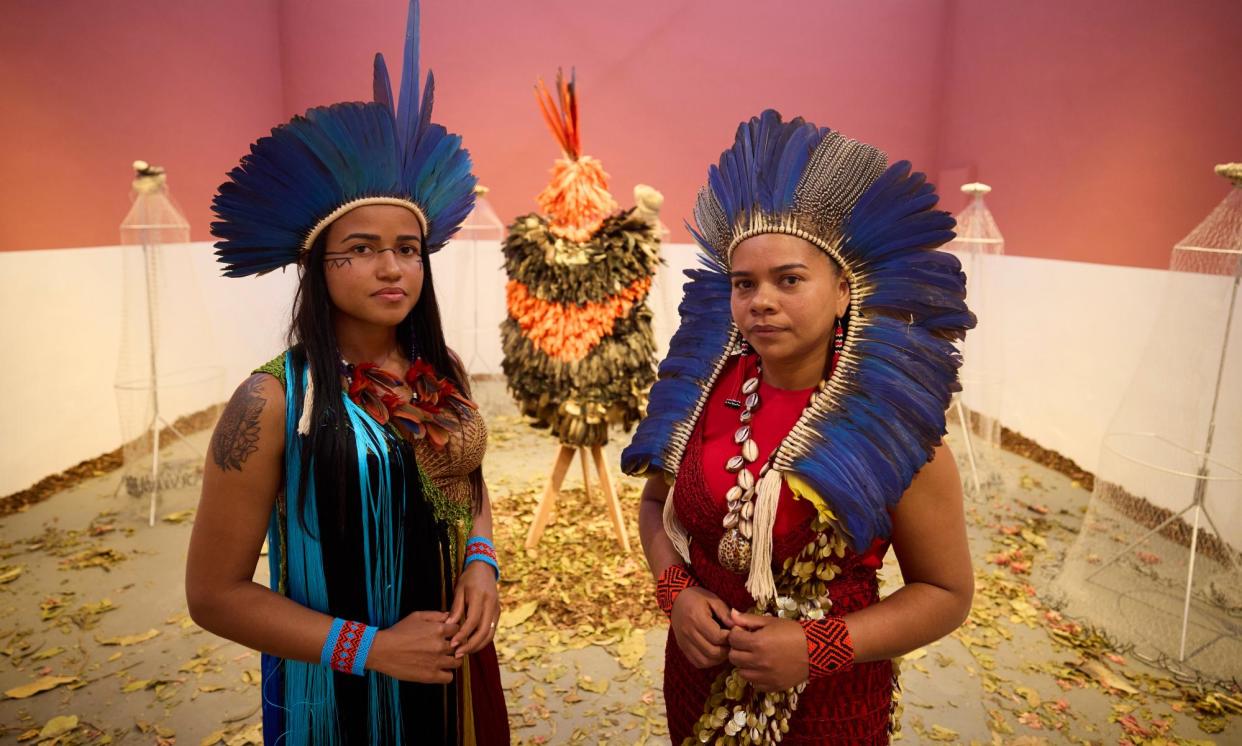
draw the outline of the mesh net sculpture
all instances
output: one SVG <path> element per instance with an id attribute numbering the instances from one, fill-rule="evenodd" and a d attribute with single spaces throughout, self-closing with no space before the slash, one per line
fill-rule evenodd
<path id="1" fill-rule="evenodd" d="M 536 427 L 549 428 L 562 445 L 528 539 L 528 547 L 537 543 L 576 450 L 582 459 L 584 483 L 589 494 L 588 449 L 608 502 L 620 544 L 628 551 L 622 519 L 601 450 L 613 424 L 629 430 L 645 412 L 647 392 L 655 379 L 655 348 L 647 297 L 660 262 L 658 210 L 663 198 L 648 186 L 635 188 L 637 207 L 621 210 L 607 189 L 607 175 L 599 161 L 582 153 L 576 83 L 558 73 L 554 97 L 541 80 L 535 92 L 545 120 L 563 151 L 553 166 L 551 182 L 536 198 L 541 212 L 520 216 L 511 225 L 503 246 L 508 283 L 506 287 L 507 319 L 502 323 L 503 368 L 511 393 Z"/>
<path id="2" fill-rule="evenodd" d="M 959 254 L 967 279 L 968 299 L 980 322 L 961 344 L 963 363 L 961 373 L 962 391 L 954 397 L 952 408 L 962 432 L 966 447 L 958 455 L 966 457 L 969 480 L 966 484 L 978 495 L 984 490 L 998 488 L 1002 481 L 998 458 L 1001 441 L 1000 415 L 1002 410 L 1003 376 L 1002 304 L 996 292 L 997 258 L 1004 254 L 1004 239 L 983 197 L 992 191 L 989 185 L 975 182 L 963 185 L 960 190 L 971 198 L 969 203 L 957 216 L 956 238 L 945 247 Z"/>
<path id="3" fill-rule="evenodd" d="M 487 198 L 488 189 L 480 185 L 475 187 L 476 199 L 473 209 L 461 226 L 453 241 L 465 251 L 464 264 L 465 282 L 454 283 L 468 296 L 469 310 L 462 318 L 444 321 L 446 328 L 453 326 L 454 338 L 464 340 L 458 343 L 457 351 L 464 361 L 467 373 L 476 381 L 499 379 L 501 355 L 495 320 L 501 318 L 497 301 L 503 294 L 503 280 L 495 270 L 499 257 L 499 248 L 507 230 Z M 473 393 L 478 403 L 484 404 L 479 395 L 488 389 L 476 385 Z"/>
<path id="4" fill-rule="evenodd" d="M 1164 296 L 1149 347 L 1105 436 L 1089 510 L 1056 584 L 1071 614 L 1100 625 L 1139 655 L 1177 669 L 1185 666 L 1210 677 L 1236 678 L 1242 658 L 1242 568 L 1237 547 L 1242 545 L 1242 358 L 1242 310 L 1238 298 L 1242 269 L 1242 163 L 1216 167 L 1233 185 L 1227 197 L 1198 227 L 1174 247 Z"/>
<path id="5" fill-rule="evenodd" d="M 115 387 L 122 440 L 123 469 L 118 491 L 124 489 L 131 497 L 147 499 L 145 509 L 150 526 L 154 524 L 161 491 L 200 483 L 203 453 L 191 446 L 169 413 L 199 412 L 198 426 L 211 425 L 222 393 L 223 372 L 214 348 L 208 314 L 204 314 L 191 255 L 185 249 L 189 241 L 189 225 L 170 196 L 164 170 L 136 160 L 131 207 L 121 225 L 124 269 L 124 311 Z M 171 444 L 177 451 L 163 452 Z"/>

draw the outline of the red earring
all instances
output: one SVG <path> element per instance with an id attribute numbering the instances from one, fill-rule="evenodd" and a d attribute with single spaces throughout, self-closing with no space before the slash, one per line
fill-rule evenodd
<path id="1" fill-rule="evenodd" d="M 835 323 L 835 327 L 833 349 L 831 363 L 831 371 L 835 371 L 836 367 L 844 346 L 844 333 L 843 326 L 839 317 Z"/>
<path id="2" fill-rule="evenodd" d="M 745 339 L 740 339 L 740 358 L 738 362 L 738 372 L 737 381 L 735 389 L 735 396 L 726 398 L 725 402 L 725 406 L 732 409 L 739 409 L 742 407 L 741 392 L 742 385 L 746 372 L 747 360 L 747 356 L 753 353 L 753 350 Z"/>

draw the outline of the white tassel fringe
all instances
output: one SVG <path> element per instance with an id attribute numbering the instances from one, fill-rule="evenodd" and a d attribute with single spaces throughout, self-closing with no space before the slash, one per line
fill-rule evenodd
<path id="1" fill-rule="evenodd" d="M 751 556 L 750 572 L 746 585 L 747 589 L 760 607 L 766 606 L 776 598 L 775 582 L 772 570 L 773 532 L 782 483 L 782 474 L 775 469 L 770 469 L 759 482 L 757 489 L 755 509 L 752 521 Z"/>

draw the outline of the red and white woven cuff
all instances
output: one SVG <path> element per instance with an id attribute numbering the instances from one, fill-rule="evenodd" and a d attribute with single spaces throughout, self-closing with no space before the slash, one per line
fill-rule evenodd
<path id="1" fill-rule="evenodd" d="M 854 667 L 854 649 L 847 625 L 838 616 L 815 620 L 799 620 L 806 636 L 810 679 L 813 680 L 845 672 Z"/>

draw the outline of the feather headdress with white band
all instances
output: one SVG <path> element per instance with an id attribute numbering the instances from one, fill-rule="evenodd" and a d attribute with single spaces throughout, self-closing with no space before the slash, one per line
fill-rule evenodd
<path id="1" fill-rule="evenodd" d="M 953 217 L 937 209 L 934 187 L 904 161 L 888 166 L 882 151 L 797 118 L 785 123 L 776 111 L 769 110 L 739 125 L 733 145 L 709 171 L 708 184 L 699 191 L 692 232 L 703 251 L 701 269 L 688 270 L 680 322 L 649 398 L 648 413 L 622 457 L 623 470 L 634 476 L 662 472 L 673 480 L 709 394 L 729 356 L 739 351 L 740 334 L 731 317 L 729 268 L 733 249 L 746 238 L 765 233 L 791 234 L 805 239 L 829 254 L 844 271 L 852 299 L 843 323 L 847 337 L 836 369 L 779 446 L 758 492 L 754 525 L 754 552 L 747 587 L 761 605 L 775 594 L 771 563 L 772 528 L 782 479 L 797 497 L 810 500 L 860 552 L 892 531 L 889 513 L 945 433 L 945 412 L 958 384 L 959 354 L 954 345 L 976 322 L 965 302 L 965 278 L 957 257 L 936 249 L 953 237 Z M 665 523 L 684 557 L 687 544 L 669 497 Z"/>
<path id="2" fill-rule="evenodd" d="M 227 276 L 260 275 L 299 261 L 329 224 L 354 208 L 370 204 L 401 205 L 415 214 L 423 229 L 428 254 L 443 247 L 474 207 L 476 183 L 468 151 L 461 147 L 461 137 L 430 121 L 434 95 L 434 75 L 429 71 L 420 97 L 419 44 L 419 5 L 412 1 L 408 12 L 400 95 L 395 104 L 387 67 L 381 54 L 374 56 L 373 102 L 340 103 L 311 109 L 256 141 L 213 199 L 213 209 L 219 220 L 211 224 L 212 233 L 218 238 L 216 254 Z"/>

